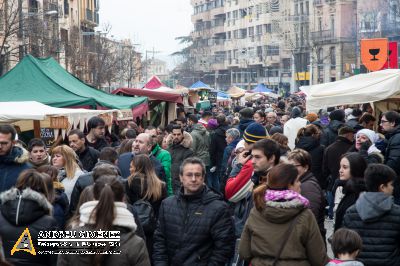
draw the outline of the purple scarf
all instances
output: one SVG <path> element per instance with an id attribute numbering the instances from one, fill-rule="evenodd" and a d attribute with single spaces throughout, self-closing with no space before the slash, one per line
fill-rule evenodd
<path id="1" fill-rule="evenodd" d="M 306 207 L 310 206 L 309 200 L 304 197 L 298 193 L 292 190 L 271 190 L 267 189 L 265 194 L 265 198 L 266 202 L 270 201 L 277 202 L 292 201 L 296 201 L 300 203 Z"/>

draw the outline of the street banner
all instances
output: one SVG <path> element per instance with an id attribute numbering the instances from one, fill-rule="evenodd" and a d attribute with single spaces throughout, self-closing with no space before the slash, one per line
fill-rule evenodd
<path id="1" fill-rule="evenodd" d="M 387 61 L 382 69 L 382 70 L 385 69 L 389 68 L 392 69 L 398 69 L 398 46 L 396 41 L 393 41 L 389 42 L 388 61 Z"/>
<path id="2" fill-rule="evenodd" d="M 378 39 L 361 39 L 361 60 L 364 65 L 368 70 L 373 71 L 381 70 L 387 61 L 388 57 L 388 40 L 385 38 Z"/>

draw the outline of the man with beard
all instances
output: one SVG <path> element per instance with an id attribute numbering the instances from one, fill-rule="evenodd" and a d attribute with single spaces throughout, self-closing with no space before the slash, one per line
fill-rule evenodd
<path id="1" fill-rule="evenodd" d="M 268 171 L 275 165 L 279 164 L 280 156 L 280 149 L 279 144 L 275 141 L 271 139 L 264 139 L 258 141 L 254 144 L 251 152 L 252 158 L 252 164 L 254 169 L 254 173 L 258 175 L 259 182 L 265 182 L 267 177 Z"/>
<path id="2" fill-rule="evenodd" d="M 46 150 L 46 146 L 43 140 L 38 138 L 35 138 L 30 140 L 28 144 L 29 158 L 29 162 L 32 167 L 36 169 L 37 168 L 43 165 L 47 165 L 50 164 L 49 158 L 48 154 Z"/>
<path id="3" fill-rule="evenodd" d="M 176 195 L 179 191 L 180 187 L 179 171 L 181 163 L 186 159 L 193 156 L 193 151 L 190 147 L 192 146 L 192 138 L 190 134 L 185 132 L 179 125 L 174 125 L 172 128 L 172 133 L 173 143 L 168 149 L 172 159 L 171 167 L 171 171 L 173 190 Z"/>
<path id="4" fill-rule="evenodd" d="M 142 133 L 137 136 L 135 140 L 132 144 L 132 152 L 123 153 L 119 157 L 118 162 L 118 166 L 121 172 L 122 177 L 125 178 L 129 177 L 131 175 L 130 170 L 130 164 L 134 156 L 140 154 L 144 154 L 148 155 L 153 164 L 155 172 L 159 179 L 163 181 L 167 184 L 167 182 L 164 169 L 159 160 L 157 160 L 155 156 L 151 154 L 153 143 L 152 137 L 146 133 Z"/>
<path id="5" fill-rule="evenodd" d="M 73 149 L 78 156 L 81 163 L 82 163 L 83 169 L 89 172 L 92 171 L 92 170 L 98 161 L 99 155 L 99 151 L 85 144 L 85 137 L 83 133 L 78 129 L 74 129 L 76 130 L 71 130 L 68 135 L 69 146 Z"/>
<path id="6" fill-rule="evenodd" d="M 15 146 L 16 138 L 16 132 L 14 128 L 10 125 L 0 125 L 0 193 L 5 191 L 9 189 L 15 185 L 18 177 L 21 172 L 25 170 L 30 168 L 29 163 L 28 165 L 29 156 L 27 151 L 19 147 Z"/>
<path id="7" fill-rule="evenodd" d="M 89 120 L 87 125 L 89 133 L 86 137 L 86 144 L 91 147 L 99 151 L 101 151 L 101 149 L 105 147 L 109 147 L 109 145 L 105 139 L 105 121 L 101 118 L 96 116 L 89 119 Z"/>

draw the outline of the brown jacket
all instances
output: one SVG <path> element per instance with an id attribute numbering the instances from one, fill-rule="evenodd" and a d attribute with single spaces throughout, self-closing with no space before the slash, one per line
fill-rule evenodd
<path id="1" fill-rule="evenodd" d="M 254 208 L 251 211 L 242 234 L 239 249 L 239 253 L 241 258 L 247 261 L 251 261 L 251 266 L 268 266 L 272 264 L 285 237 L 286 232 L 289 228 L 292 220 L 298 215 L 300 215 L 287 241 L 278 261 L 277 266 L 311 266 L 320 266 L 325 265 L 328 261 L 324 242 L 319 231 L 314 215 L 309 209 L 305 209 L 301 206 L 289 206 L 292 202 L 276 202 L 276 207 L 268 206 L 261 212 Z"/>

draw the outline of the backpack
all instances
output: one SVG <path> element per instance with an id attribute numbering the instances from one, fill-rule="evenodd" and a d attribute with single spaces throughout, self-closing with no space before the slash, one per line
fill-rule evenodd
<path id="1" fill-rule="evenodd" d="M 146 235 L 147 234 L 153 234 L 156 228 L 156 224 L 157 220 L 154 210 L 151 204 L 146 200 L 140 199 L 133 203 L 132 205 L 138 216 L 143 229 Z"/>

